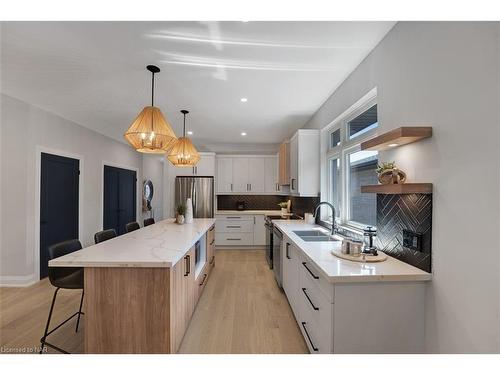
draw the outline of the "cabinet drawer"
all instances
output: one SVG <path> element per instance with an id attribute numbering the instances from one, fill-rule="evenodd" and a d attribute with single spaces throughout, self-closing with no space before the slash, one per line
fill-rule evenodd
<path id="1" fill-rule="evenodd" d="M 253 245 L 253 233 L 224 233 L 216 232 L 215 239 L 215 244 L 219 246 L 236 246 L 240 245 L 246 246 Z"/>
<path id="2" fill-rule="evenodd" d="M 219 220 L 226 220 L 249 221 L 253 222 L 254 218 L 254 215 L 240 214 L 234 214 L 232 215 L 216 215 L 216 219 L 218 223 Z"/>
<path id="3" fill-rule="evenodd" d="M 329 328 L 321 326 L 319 322 L 312 319 L 311 317 L 306 316 L 299 322 L 299 326 L 311 354 L 326 354 L 333 353 L 333 331 L 330 326 Z"/>
<path id="4" fill-rule="evenodd" d="M 231 233 L 235 232 L 246 233 L 253 233 L 254 229 L 253 216 L 252 221 L 230 220 L 217 220 L 216 233 Z"/>
<path id="5" fill-rule="evenodd" d="M 299 302 L 301 315 L 299 323 L 306 322 L 308 333 L 312 336 L 311 339 L 319 353 L 329 353 L 333 352 L 333 309 L 334 305 L 330 303 L 320 290 L 309 280 L 301 279 L 299 283 Z M 312 349 L 312 344 L 309 344 Z M 306 336 L 306 341 L 308 340 Z"/>
<path id="6" fill-rule="evenodd" d="M 301 256 L 299 268 L 300 279 L 309 282 L 309 287 L 313 286 L 319 290 L 326 298 L 329 303 L 334 303 L 334 289 L 333 284 L 329 283 L 322 275 L 315 265 L 303 256 Z"/>

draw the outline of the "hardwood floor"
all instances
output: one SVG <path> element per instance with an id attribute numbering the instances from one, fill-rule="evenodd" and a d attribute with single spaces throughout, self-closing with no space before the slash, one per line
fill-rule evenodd
<path id="1" fill-rule="evenodd" d="M 211 274 L 180 347 L 179 353 L 215 353 L 219 354 L 232 353 L 308 353 L 307 348 L 284 294 L 276 285 L 272 271 L 268 268 L 263 250 L 216 250 L 216 266 Z M 0 348 L 2 353 L 19 351 L 24 352 L 37 351 L 45 325 L 54 289 L 46 279 L 28 288 L 0 288 Z M 75 334 L 76 318 L 49 336 L 48 341 L 72 353 L 83 353 L 83 347 L 85 324 L 81 322 L 79 332 Z M 59 290 L 52 320 L 53 327 L 78 310 L 81 291 Z M 55 353 L 49 347 L 47 353 Z"/>

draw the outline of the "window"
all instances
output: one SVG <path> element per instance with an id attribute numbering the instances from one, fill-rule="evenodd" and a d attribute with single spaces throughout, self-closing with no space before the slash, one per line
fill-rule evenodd
<path id="1" fill-rule="evenodd" d="M 341 179 L 340 172 L 340 159 L 337 157 L 330 159 L 330 179 L 329 184 L 330 188 L 329 197 L 329 202 L 332 203 L 335 209 L 335 216 L 337 219 L 340 218 L 340 198 L 339 200 L 341 184 L 340 183 Z"/>
<path id="2" fill-rule="evenodd" d="M 357 151 L 348 155 L 348 185 L 347 189 L 349 205 L 348 221 L 360 224 L 376 226 L 376 194 L 365 194 L 361 193 L 361 186 L 368 185 L 377 184 L 377 178 L 376 171 L 378 159 L 378 153 L 375 151 Z"/>
<path id="3" fill-rule="evenodd" d="M 326 183 L 322 185 L 322 199 L 329 201 L 335 208 L 335 220 L 339 225 L 349 227 L 353 229 L 360 229 L 368 225 L 376 226 L 376 195 L 361 193 L 361 186 L 378 184 L 376 171 L 378 160 L 378 152 L 361 150 L 360 144 L 369 138 L 373 137 L 378 126 L 378 118 L 376 98 L 374 94 L 370 93 L 342 115 L 327 128 L 323 129 L 323 136 L 322 151 L 325 158 L 322 173 L 322 179 L 325 178 Z M 330 223 L 332 219 L 330 210 L 326 208 L 320 212 L 323 221 Z"/>
<path id="4" fill-rule="evenodd" d="M 330 133 L 330 148 L 333 148 L 341 144 L 341 140 L 340 129 L 338 129 Z"/>
<path id="5" fill-rule="evenodd" d="M 362 113 L 358 116 L 351 120 L 347 123 L 349 139 L 353 139 L 362 135 L 378 127 L 377 109 L 377 105 L 375 105 L 370 108 Z"/>

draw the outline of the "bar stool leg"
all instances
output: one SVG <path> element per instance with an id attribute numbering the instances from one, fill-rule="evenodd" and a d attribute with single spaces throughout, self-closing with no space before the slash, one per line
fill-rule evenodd
<path id="1" fill-rule="evenodd" d="M 43 353 L 43 349 L 45 345 L 45 343 L 48 333 L 48 331 L 55 302 L 57 294 L 60 288 L 56 288 L 55 292 L 54 293 L 53 298 L 46 325 L 43 338 L 39 341 L 41 341 L 41 348 L 39 353 L 41 354 Z"/>
<path id="2" fill-rule="evenodd" d="M 75 332 L 78 332 L 78 330 L 80 318 L 82 314 L 82 308 L 84 296 L 84 292 L 82 289 L 82 294 L 81 298 L 80 307 L 79 309 L 77 321 L 76 328 Z"/>

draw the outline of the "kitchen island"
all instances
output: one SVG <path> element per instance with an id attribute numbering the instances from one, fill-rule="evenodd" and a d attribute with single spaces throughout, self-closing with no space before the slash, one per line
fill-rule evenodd
<path id="1" fill-rule="evenodd" d="M 279 229 L 283 235 L 281 249 L 282 285 L 296 320 L 311 353 L 422 353 L 424 349 L 425 303 L 425 284 L 433 278 L 431 274 L 389 256 L 385 261 L 376 263 L 358 262 L 339 258 L 332 254 L 332 250 L 341 248 L 341 238 L 333 237 L 334 241 L 306 241 L 298 235 L 296 231 L 321 231 L 325 236 L 329 234 L 325 228 L 300 221 L 273 220 L 274 227 Z"/>
<path id="2" fill-rule="evenodd" d="M 164 220 L 155 224 L 50 261 L 49 267 L 84 267 L 85 316 L 85 353 L 176 353 L 211 270 L 215 264 L 214 239 L 214 227 L 215 219 L 194 219 L 192 224 L 177 225 L 171 220 Z"/>

